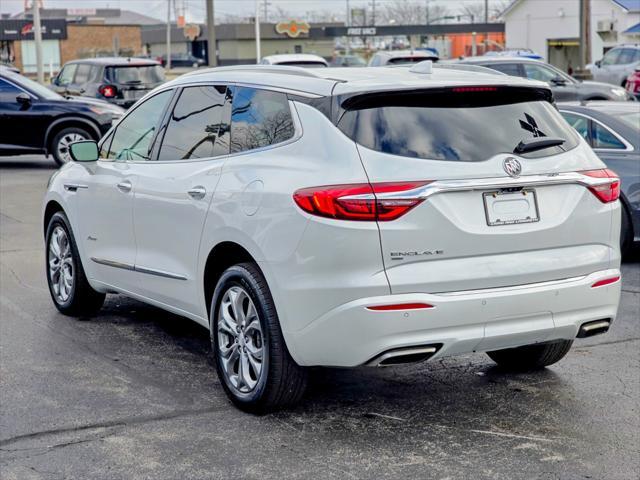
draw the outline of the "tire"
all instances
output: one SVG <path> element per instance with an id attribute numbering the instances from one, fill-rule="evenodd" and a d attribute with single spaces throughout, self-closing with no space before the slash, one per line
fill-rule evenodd
<path id="1" fill-rule="evenodd" d="M 46 270 L 48 287 L 54 304 L 59 311 L 66 315 L 80 317 L 90 316 L 98 311 L 104 303 L 105 295 L 94 290 L 88 282 L 82 265 L 73 233 L 66 215 L 62 211 L 53 215 L 48 224 L 46 234 Z"/>
<path id="2" fill-rule="evenodd" d="M 631 219 L 628 211 L 625 205 L 622 202 L 621 213 L 621 231 L 620 246 L 622 257 L 628 257 L 631 253 L 634 237 L 632 229 Z"/>
<path id="3" fill-rule="evenodd" d="M 55 135 L 51 143 L 51 148 L 50 150 L 56 163 L 61 166 L 71 161 L 68 145 L 74 142 L 84 140 L 91 140 L 93 138 L 89 132 L 79 127 L 69 127 L 63 129 Z"/>
<path id="4" fill-rule="evenodd" d="M 265 279 L 255 264 L 243 263 L 228 268 L 219 279 L 212 298 L 210 326 L 212 349 L 219 379 L 229 399 L 243 411 L 260 414 L 276 410 L 297 403 L 303 395 L 307 381 L 307 370 L 297 365 L 289 353 L 283 337 L 274 303 Z M 242 311 L 242 315 L 235 315 L 238 310 Z"/>
<path id="5" fill-rule="evenodd" d="M 541 344 L 531 345 L 508 349 L 489 352 L 486 353 L 490 358 L 500 366 L 508 370 L 517 371 L 529 371 L 542 369 L 559 361 L 569 352 L 573 342 L 572 340 L 562 340 L 553 342 Z"/>

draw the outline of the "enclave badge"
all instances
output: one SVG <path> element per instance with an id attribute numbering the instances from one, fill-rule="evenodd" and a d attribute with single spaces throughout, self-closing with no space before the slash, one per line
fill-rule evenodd
<path id="1" fill-rule="evenodd" d="M 506 173 L 511 177 L 516 178 L 520 176 L 522 169 L 520 162 L 516 158 L 512 157 L 507 157 L 503 162 L 503 167 Z"/>

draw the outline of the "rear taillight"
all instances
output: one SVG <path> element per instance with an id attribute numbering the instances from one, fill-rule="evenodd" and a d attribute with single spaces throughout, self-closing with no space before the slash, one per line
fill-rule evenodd
<path id="1" fill-rule="evenodd" d="M 103 85 L 98 88 L 99 93 L 105 97 L 106 98 L 113 98 L 115 97 L 117 93 L 117 89 L 115 86 L 111 85 Z"/>
<path id="2" fill-rule="evenodd" d="M 374 306 L 367 306 L 366 309 L 374 311 L 395 311 L 414 310 L 431 309 L 435 307 L 431 304 L 421 303 L 406 303 L 404 304 L 378 305 Z"/>
<path id="3" fill-rule="evenodd" d="M 590 288 L 594 288 L 612 284 L 617 282 L 622 278 L 618 275 L 616 276 L 600 280 L 594 283 Z"/>
<path id="4" fill-rule="evenodd" d="M 596 185 L 588 187 L 591 192 L 603 203 L 609 203 L 618 199 L 620 195 L 620 181 L 618 175 L 613 171 L 609 169 L 600 169 L 596 170 L 580 171 L 581 174 L 594 178 L 600 178 L 611 180 L 600 185 Z"/>
<path id="5" fill-rule="evenodd" d="M 428 180 L 420 182 L 399 182 L 385 183 L 336 185 L 306 188 L 296 191 L 293 196 L 295 202 L 303 210 L 311 214 L 323 217 L 345 220 L 370 221 L 388 221 L 397 219 L 422 202 L 422 198 L 407 196 L 406 192 L 430 183 Z"/>

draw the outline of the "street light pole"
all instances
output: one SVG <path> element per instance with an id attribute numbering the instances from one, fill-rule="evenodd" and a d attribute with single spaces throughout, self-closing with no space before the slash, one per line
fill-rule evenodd
<path id="1" fill-rule="evenodd" d="M 37 77 L 38 82 L 42 84 L 44 83 L 44 71 L 42 47 L 42 34 L 40 14 L 40 0 L 33 0 L 34 35 L 36 59 Z"/>
<path id="2" fill-rule="evenodd" d="M 171 67 L 171 0 L 167 0 L 167 10 L 166 33 L 166 59 L 165 68 L 170 71 Z"/>
<path id="3" fill-rule="evenodd" d="M 261 54 L 260 21 L 260 5 L 259 0 L 255 0 L 255 26 L 256 48 L 256 64 L 260 63 L 261 58 Z"/>
<path id="4" fill-rule="evenodd" d="M 207 28 L 207 42 L 208 46 L 207 50 L 208 56 L 208 63 L 211 68 L 217 66 L 217 50 L 215 29 L 214 12 L 214 0 L 206 0 Z"/>

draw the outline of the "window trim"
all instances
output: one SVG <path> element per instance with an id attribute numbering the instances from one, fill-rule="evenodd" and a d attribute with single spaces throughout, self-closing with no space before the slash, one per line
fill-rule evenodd
<path id="1" fill-rule="evenodd" d="M 626 139 L 609 127 L 600 121 L 586 114 L 577 112 L 572 110 L 563 110 L 562 109 L 558 110 L 562 113 L 564 112 L 574 114 L 583 117 L 592 122 L 589 134 L 593 144 L 593 134 L 592 129 L 594 124 L 598 124 L 607 130 L 615 137 L 619 140 L 625 145 L 625 149 L 606 148 L 594 147 L 590 145 L 594 151 L 611 152 L 625 152 L 634 151 L 633 147 Z M 583 137 L 578 134 L 581 138 Z"/>

